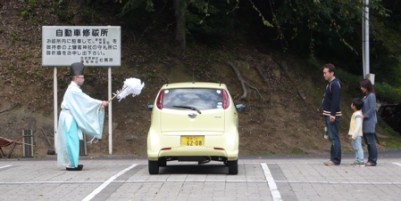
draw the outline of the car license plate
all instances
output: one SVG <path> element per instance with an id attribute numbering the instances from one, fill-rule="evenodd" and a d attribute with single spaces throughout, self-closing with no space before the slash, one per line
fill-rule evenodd
<path id="1" fill-rule="evenodd" d="M 184 146 L 200 146 L 204 145 L 204 136 L 181 136 L 181 145 Z"/>

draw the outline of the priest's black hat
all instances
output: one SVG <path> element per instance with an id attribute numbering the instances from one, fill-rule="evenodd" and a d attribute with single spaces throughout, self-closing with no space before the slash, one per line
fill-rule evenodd
<path id="1" fill-rule="evenodd" d="M 75 62 L 77 63 L 72 63 L 70 68 L 70 72 L 71 76 L 81 75 L 85 75 L 83 74 L 84 68 L 84 67 L 83 63 L 79 62 Z"/>

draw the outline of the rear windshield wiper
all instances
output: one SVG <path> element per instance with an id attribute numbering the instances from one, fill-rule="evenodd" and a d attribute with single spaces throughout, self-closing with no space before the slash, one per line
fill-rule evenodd
<path id="1" fill-rule="evenodd" d="M 175 105 L 172 107 L 179 108 L 188 109 L 193 110 L 199 113 L 200 115 L 201 113 L 201 111 L 195 107 L 191 106 L 183 106 L 179 105 Z"/>

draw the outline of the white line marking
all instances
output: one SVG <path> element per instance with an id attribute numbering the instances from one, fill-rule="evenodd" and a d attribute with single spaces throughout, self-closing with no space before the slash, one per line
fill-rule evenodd
<path id="1" fill-rule="evenodd" d="M 24 181 L 19 182 L 15 181 L 17 182 L 0 182 L 0 184 L 4 185 L 8 185 L 25 184 L 87 184 L 98 183 L 102 183 L 105 181 L 28 181 L 24 182 Z M 116 182 L 115 180 L 114 182 Z"/>
<path id="2" fill-rule="evenodd" d="M 82 200 L 83 201 L 89 201 L 93 198 L 105 188 L 114 180 L 128 171 L 137 166 L 137 164 L 134 164 L 129 167 L 121 171 L 115 175 L 111 177 L 97 188 L 91 193 Z"/>
<path id="3" fill-rule="evenodd" d="M 307 184 L 328 184 L 361 185 L 401 185 L 401 181 L 385 182 L 341 182 L 319 181 L 307 181 L 275 180 L 276 183 L 284 183 Z M 102 183 L 105 181 L 40 181 L 18 182 L 1 182 L 0 180 L 0 185 L 13 185 L 36 184 L 54 184 L 58 185 L 63 184 L 91 184 Z M 161 181 L 157 180 L 153 181 L 139 180 L 132 181 L 114 180 L 113 183 L 151 183 L 149 184 L 156 183 L 176 183 L 176 181 Z M 240 181 L 213 181 L 216 183 L 266 183 L 266 180 L 256 181 L 248 181 L 242 180 Z M 191 181 L 189 182 L 200 183 L 204 183 L 204 181 Z"/>
<path id="4" fill-rule="evenodd" d="M 101 180 L 103 181 L 37 181 L 17 182 L 1 182 L 0 180 L 0 185 L 8 185 L 29 184 L 91 184 L 102 183 L 105 181 Z M 140 180 L 132 181 L 114 180 L 113 183 L 175 183 L 178 181 L 164 181 L 156 180 L 152 181 Z M 250 181 L 241 180 L 237 181 L 214 181 L 212 182 L 219 183 L 266 183 L 266 180 L 256 181 Z M 190 181 L 189 179 L 189 182 L 199 183 L 203 183 L 206 181 Z M 398 183 L 401 184 L 401 182 Z M 184 181 L 186 180 L 181 180 Z"/>
<path id="5" fill-rule="evenodd" d="M 264 174 L 268 183 L 268 185 L 272 194 L 273 200 L 276 201 L 282 201 L 281 195 L 278 189 L 274 179 L 272 176 L 270 171 L 266 163 L 261 163 L 262 169 L 263 167 Z"/>
<path id="6" fill-rule="evenodd" d="M 401 167 L 401 163 L 394 162 L 392 163 Z"/>
<path id="7" fill-rule="evenodd" d="M 300 181 L 282 180 L 276 180 L 277 183 L 289 183 L 306 184 L 342 184 L 359 185 L 357 184 L 364 185 L 400 185 L 401 183 L 400 181 L 388 182 L 340 182 L 322 181 Z"/>
<path id="8" fill-rule="evenodd" d="M 6 166 L 1 166 L 0 169 L 7 168 L 7 167 L 11 167 L 13 165 L 4 165 Z"/>

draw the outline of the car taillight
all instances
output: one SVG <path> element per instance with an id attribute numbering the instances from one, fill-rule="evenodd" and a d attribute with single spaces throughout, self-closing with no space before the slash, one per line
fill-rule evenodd
<path id="1" fill-rule="evenodd" d="M 163 90 L 161 91 L 160 92 L 158 96 L 157 101 L 156 103 L 157 107 L 157 108 L 162 109 L 163 107 L 164 92 L 164 90 Z"/>
<path id="2" fill-rule="evenodd" d="M 230 101 L 229 100 L 229 96 L 226 90 L 223 90 L 222 97 L 223 101 L 222 99 L 223 103 L 223 109 L 227 109 L 229 106 Z"/>

